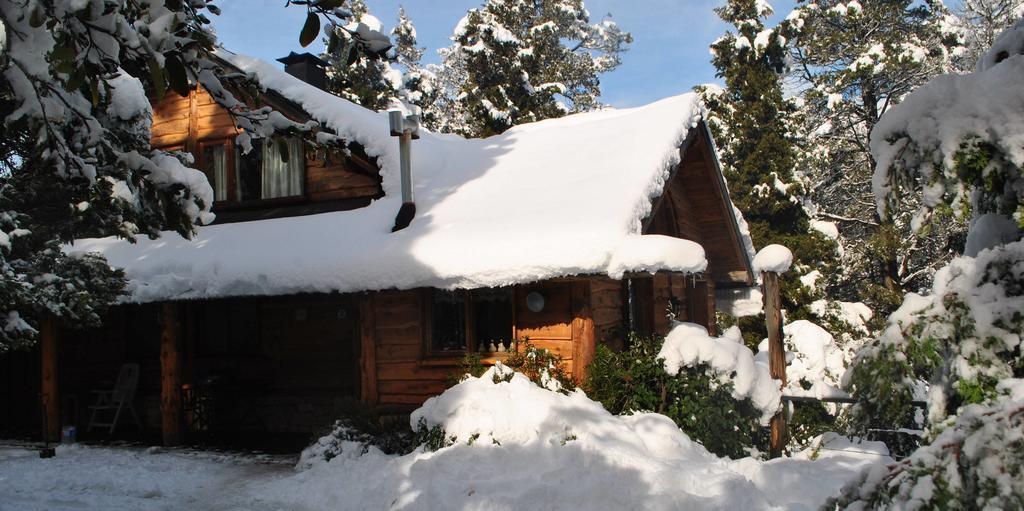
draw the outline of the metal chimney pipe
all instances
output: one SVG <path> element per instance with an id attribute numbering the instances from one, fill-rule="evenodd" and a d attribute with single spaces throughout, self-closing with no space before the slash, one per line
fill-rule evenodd
<path id="1" fill-rule="evenodd" d="M 396 219 L 392 232 L 403 229 L 409 225 L 415 215 L 415 207 L 411 169 L 411 141 L 417 138 L 420 119 L 419 115 L 404 116 L 400 110 L 392 110 L 388 112 L 391 136 L 399 136 L 400 176 L 402 199 L 402 205 Z"/>

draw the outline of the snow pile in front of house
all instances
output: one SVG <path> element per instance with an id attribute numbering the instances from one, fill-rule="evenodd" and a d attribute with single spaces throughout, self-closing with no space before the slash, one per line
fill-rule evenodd
<path id="1" fill-rule="evenodd" d="M 496 368 L 477 378 L 469 378 L 426 403 L 413 417 L 444 429 L 455 443 L 432 452 L 421 448 L 405 456 L 387 455 L 376 449 L 359 449 L 298 471 L 223 455 L 200 454 L 176 450 L 75 447 L 58 449 L 57 458 L 39 459 L 34 451 L 0 446 L 0 508 L 23 511 L 76 509 L 139 510 L 174 509 L 327 510 L 400 509 L 406 510 L 621 509 L 672 510 L 683 509 L 758 510 L 781 509 L 812 510 L 839 493 L 840 487 L 874 465 L 892 463 L 883 447 L 875 443 L 853 443 L 833 435 L 818 440 L 814 449 L 767 462 L 749 458 L 734 461 L 712 455 L 677 428 L 667 417 L 652 412 L 616 417 L 578 390 L 568 395 L 543 389 L 519 374 L 495 384 Z"/>
<path id="2" fill-rule="evenodd" d="M 721 337 L 711 337 L 704 326 L 691 323 L 677 323 L 666 337 L 658 356 L 663 362 L 665 371 L 672 375 L 678 374 L 683 367 L 691 367 L 701 364 L 707 364 L 721 383 L 732 383 L 732 396 L 739 400 L 750 399 L 753 405 L 762 413 L 761 422 L 767 424 L 779 407 L 782 394 L 777 381 L 771 378 L 766 360 L 755 359 L 754 354 L 743 344 L 739 329 L 735 327 L 731 328 Z"/>
<path id="3" fill-rule="evenodd" d="M 424 132 L 412 145 L 412 167 L 417 213 L 409 228 L 390 233 L 400 206 L 398 140 L 390 135 L 386 115 L 365 109 L 311 86 L 261 60 L 220 52 L 223 57 L 258 79 L 260 83 L 302 106 L 322 125 L 344 139 L 358 143 L 380 164 L 386 196 L 358 210 L 200 228 L 192 241 L 167 232 L 158 240 L 141 240 L 135 245 L 111 238 L 76 241 L 71 252 L 101 251 L 113 266 L 124 269 L 129 280 L 129 300 L 139 302 L 191 298 L 420 287 L 473 288 L 508 285 L 562 276 L 703 267 L 694 244 L 676 244 L 668 251 L 663 243 L 636 240 L 654 197 L 660 194 L 672 168 L 680 161 L 680 145 L 704 113 L 696 94 L 686 94 L 637 108 L 591 112 L 514 127 L 503 134 L 483 140 Z"/>
<path id="4" fill-rule="evenodd" d="M 453 444 L 433 452 L 419 450 L 404 456 L 387 456 L 372 451 L 358 458 L 336 458 L 268 486 L 261 499 L 309 509 L 583 509 L 606 510 L 635 509 L 664 510 L 687 509 L 817 509 L 824 500 L 837 494 L 841 486 L 875 463 L 891 462 L 880 444 L 852 444 L 836 440 L 834 450 L 821 449 L 822 456 L 803 455 L 766 462 L 752 459 L 734 460 L 716 457 L 688 437 L 667 417 L 652 412 L 616 417 L 578 390 L 566 395 L 541 388 L 518 373 L 507 382 L 498 377 L 508 369 L 493 368 L 478 378 L 469 378 L 426 402 L 412 417 L 411 423 L 443 428 Z"/>

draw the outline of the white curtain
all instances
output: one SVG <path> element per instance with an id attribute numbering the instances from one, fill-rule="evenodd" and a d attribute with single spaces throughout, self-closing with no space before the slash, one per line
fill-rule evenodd
<path id="1" fill-rule="evenodd" d="M 223 201 L 228 199 L 227 190 L 227 180 L 228 182 L 226 151 L 224 145 L 206 146 L 206 163 L 213 182 L 214 196 L 214 201 Z"/>
<path id="2" fill-rule="evenodd" d="M 261 198 L 270 198 L 294 196 L 302 194 L 302 186 L 303 172 L 305 165 L 305 149 L 302 140 L 297 138 L 291 138 L 286 140 L 288 151 L 288 163 L 282 160 L 278 139 L 268 139 L 263 144 L 262 172 L 261 176 L 262 188 Z"/>

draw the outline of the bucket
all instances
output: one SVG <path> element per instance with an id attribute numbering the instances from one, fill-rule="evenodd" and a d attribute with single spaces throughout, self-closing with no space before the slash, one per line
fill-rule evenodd
<path id="1" fill-rule="evenodd" d="M 66 444 L 73 444 L 76 440 L 77 430 L 75 426 L 65 426 L 62 430 L 61 443 Z"/>

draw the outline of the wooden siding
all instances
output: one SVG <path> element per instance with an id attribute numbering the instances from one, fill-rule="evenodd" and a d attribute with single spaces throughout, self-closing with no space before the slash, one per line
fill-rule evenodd
<path id="1" fill-rule="evenodd" d="M 710 142 L 701 128 L 681 156 L 681 162 L 657 202 L 653 213 L 646 223 L 644 234 L 659 234 L 693 240 L 701 244 L 705 249 L 707 258 L 711 265 L 711 276 L 718 285 L 741 285 L 751 282 L 752 277 L 743 247 L 726 200 L 714 162 Z"/>
<path id="2" fill-rule="evenodd" d="M 383 410 L 407 410 L 417 406 L 430 397 L 443 392 L 451 378 L 459 370 L 461 355 L 449 357 L 425 356 L 425 301 L 428 295 L 424 290 L 405 291 L 386 291 L 369 294 L 365 300 L 372 309 L 375 376 L 363 376 L 363 382 L 376 379 L 376 402 Z M 578 379 L 582 377 L 585 364 L 591 360 L 596 345 L 595 324 L 592 314 L 590 282 L 586 280 L 572 281 L 554 281 L 516 287 L 514 291 L 514 338 L 522 340 L 527 339 L 534 346 L 551 350 L 563 358 L 566 371 Z M 525 308 L 525 295 L 536 290 L 546 297 L 545 309 L 535 313 Z M 492 364 L 496 357 L 483 361 Z"/>
<path id="3" fill-rule="evenodd" d="M 371 294 L 369 298 L 373 306 L 377 389 L 377 402 L 383 409 L 407 409 L 420 404 L 428 398 L 443 391 L 448 377 L 455 367 L 424 364 L 422 360 L 424 330 L 422 292 L 418 290 L 386 291 Z"/>
<path id="4" fill-rule="evenodd" d="M 625 347 L 625 327 L 623 320 L 624 295 L 622 282 L 605 277 L 595 277 L 590 279 L 590 303 L 595 329 L 596 341 L 606 345 L 614 350 L 619 351 Z"/>
<path id="5" fill-rule="evenodd" d="M 201 164 L 199 151 L 200 145 L 226 142 L 232 148 L 235 136 L 240 132 L 235 126 L 234 120 L 227 110 L 216 104 L 211 96 L 204 89 L 193 90 L 187 98 L 170 91 L 154 108 L 151 144 L 156 148 L 169 149 L 180 149 L 191 152 L 197 157 L 197 164 Z M 304 185 L 304 199 L 309 202 L 315 202 L 359 198 L 377 198 L 383 195 L 379 173 L 374 163 L 356 150 L 348 156 L 339 152 L 308 151 Z M 267 101 L 270 105 L 297 121 L 306 121 L 302 114 L 278 104 Z"/>

